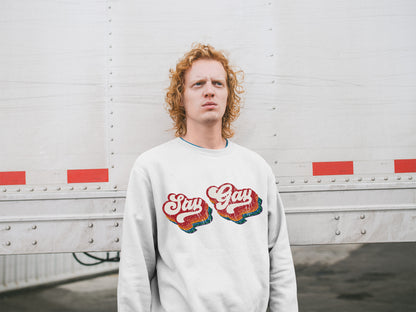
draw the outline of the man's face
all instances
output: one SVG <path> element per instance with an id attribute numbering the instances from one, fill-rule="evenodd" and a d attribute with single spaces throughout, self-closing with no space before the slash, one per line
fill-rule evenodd
<path id="1" fill-rule="evenodd" d="M 186 71 L 184 84 L 185 88 L 183 96 L 183 103 L 185 110 L 188 130 L 192 126 L 211 126 L 219 123 L 222 124 L 222 119 L 227 105 L 228 91 L 226 80 L 226 73 L 221 63 L 214 60 L 201 59 L 194 62 L 191 68 Z"/>

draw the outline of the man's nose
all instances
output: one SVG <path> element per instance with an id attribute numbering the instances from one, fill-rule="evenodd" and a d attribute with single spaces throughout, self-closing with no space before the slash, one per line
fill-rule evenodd
<path id="1" fill-rule="evenodd" d="M 215 94 L 213 86 L 211 82 L 207 82 L 209 83 L 206 83 L 204 92 L 204 96 L 206 97 L 210 97 L 214 95 Z"/>

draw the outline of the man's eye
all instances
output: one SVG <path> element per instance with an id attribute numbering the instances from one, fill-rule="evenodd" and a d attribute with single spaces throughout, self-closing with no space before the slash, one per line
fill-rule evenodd
<path id="1" fill-rule="evenodd" d="M 196 86 L 202 86 L 203 83 L 201 82 L 197 82 L 193 85 Z"/>
<path id="2" fill-rule="evenodd" d="M 215 81 L 214 84 L 217 86 L 223 86 L 223 83 L 219 81 Z"/>

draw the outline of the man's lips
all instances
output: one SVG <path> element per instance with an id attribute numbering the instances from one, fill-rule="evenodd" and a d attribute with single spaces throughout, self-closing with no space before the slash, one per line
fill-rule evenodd
<path id="1" fill-rule="evenodd" d="M 202 107 L 207 108 L 214 108 L 218 105 L 214 102 L 207 102 L 203 104 Z"/>

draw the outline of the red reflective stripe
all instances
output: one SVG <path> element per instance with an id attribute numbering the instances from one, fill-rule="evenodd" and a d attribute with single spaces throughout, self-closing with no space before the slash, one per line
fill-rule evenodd
<path id="1" fill-rule="evenodd" d="M 398 160 L 394 160 L 395 169 L 395 173 L 399 173 L 416 172 L 416 159 L 400 159 Z"/>
<path id="2" fill-rule="evenodd" d="M 26 172 L 24 171 L 11 171 L 9 172 L 0 172 L 0 185 L 22 185 L 26 184 Z"/>
<path id="3" fill-rule="evenodd" d="M 338 161 L 334 162 L 313 162 L 313 174 L 314 176 L 325 175 L 352 175 L 353 173 L 353 161 Z"/>
<path id="4" fill-rule="evenodd" d="M 67 179 L 68 183 L 80 183 L 101 182 L 108 182 L 109 180 L 108 169 L 80 169 L 78 170 L 67 170 Z"/>

